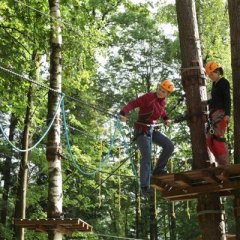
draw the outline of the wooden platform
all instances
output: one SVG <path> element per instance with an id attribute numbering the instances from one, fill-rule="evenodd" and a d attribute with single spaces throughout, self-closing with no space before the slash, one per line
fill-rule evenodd
<path id="1" fill-rule="evenodd" d="M 92 231 L 92 226 L 90 225 L 78 218 L 72 219 L 73 218 L 69 218 L 67 219 L 15 219 L 14 224 L 19 227 L 26 228 L 31 230 L 35 230 L 37 232 L 46 232 L 49 230 L 56 230 L 64 234 L 70 235 L 75 231 L 88 232 Z"/>
<path id="2" fill-rule="evenodd" d="M 236 240 L 236 235 L 234 234 L 226 234 L 226 239 L 229 240 Z M 203 239 L 201 236 L 194 239 L 195 240 L 203 240 Z"/>
<path id="3" fill-rule="evenodd" d="M 161 176 L 155 176 L 151 178 L 151 186 L 160 190 L 163 198 L 170 200 L 185 200 L 197 198 L 198 194 L 208 193 L 213 192 L 219 192 L 220 196 L 232 195 L 232 190 L 240 189 L 240 164 L 236 164 L 223 167 L 218 167 L 208 168 L 180 173 L 160 175 Z"/>

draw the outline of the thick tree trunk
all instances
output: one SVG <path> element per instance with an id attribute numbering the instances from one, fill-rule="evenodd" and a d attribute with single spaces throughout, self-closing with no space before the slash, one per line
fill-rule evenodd
<path id="1" fill-rule="evenodd" d="M 11 156 L 7 156 L 6 159 L 4 166 L 3 175 L 4 182 L 2 198 L 1 220 L 1 224 L 6 225 L 6 221 L 8 213 L 8 202 L 9 192 L 11 181 L 11 174 L 12 158 Z M 13 141 L 14 137 L 17 120 L 12 114 L 11 116 L 9 130 L 9 141 Z"/>
<path id="2" fill-rule="evenodd" d="M 198 31 L 196 16 L 195 5 L 192 0 L 182 0 L 184 1 L 177 0 L 176 2 L 179 31 L 182 65 L 182 82 L 186 96 L 188 115 L 189 116 L 188 123 L 190 130 L 192 146 L 193 160 L 193 169 L 203 168 L 207 166 L 207 162 L 209 159 L 206 146 L 205 129 L 205 121 L 203 116 L 202 116 L 204 108 L 203 103 L 201 103 L 201 99 L 205 100 L 204 97 L 204 92 L 206 91 L 202 61 L 199 36 Z"/>
<path id="3" fill-rule="evenodd" d="M 239 122 L 240 116 L 240 90 L 239 92 L 240 86 L 240 60 L 239 56 L 240 50 L 240 0 L 228 0 L 229 17 L 230 23 L 231 50 L 231 63 L 232 67 L 233 89 L 233 101 L 234 117 L 233 115 L 234 121 L 234 163 L 239 165 L 240 161 L 240 120 Z M 240 240 L 240 190 L 236 190 L 235 194 L 234 205 L 234 210 L 236 222 L 236 231 L 237 239 Z"/>
<path id="4" fill-rule="evenodd" d="M 197 206 L 198 214 L 198 218 L 202 232 L 202 239 L 207 240 L 225 240 L 226 238 L 225 225 L 225 215 L 224 211 L 223 206 L 221 203 L 219 195 L 215 193 L 211 193 L 213 194 L 208 194 L 199 196 L 198 201 L 198 208 Z"/>
<path id="5" fill-rule="evenodd" d="M 55 120 L 50 130 L 48 135 L 47 150 L 46 154 L 47 154 L 49 176 L 48 197 L 48 218 L 62 218 L 62 203 L 63 199 L 62 184 L 61 161 L 61 153 L 60 124 L 60 109 L 57 109 L 58 104 L 61 96 L 57 93 L 49 90 L 48 99 L 48 122 L 51 120 L 55 112 L 57 111 L 57 115 Z M 60 12 L 60 1 L 56 0 L 49 0 L 49 4 L 51 19 L 52 20 L 51 27 L 51 36 L 50 40 L 51 44 L 50 69 L 50 87 L 61 93 L 61 84 L 62 63 L 61 50 L 62 40 L 60 24 L 61 19 Z M 55 230 L 48 230 L 48 240 L 62 240 L 62 233 L 60 233 Z"/>
<path id="6" fill-rule="evenodd" d="M 206 145 L 205 132 L 205 126 L 204 128 L 205 121 L 202 113 L 205 107 L 203 103 L 206 99 L 206 90 L 204 76 L 204 72 L 202 68 L 202 60 L 199 36 L 197 22 L 195 4 L 194 0 L 176 0 L 177 16 L 179 30 L 182 64 L 182 81 L 185 92 L 186 92 L 187 106 L 189 116 L 188 123 L 190 128 L 193 157 L 193 169 L 197 169 L 207 167 L 208 165 L 209 158 Z M 204 240 L 226 239 L 225 233 L 224 229 L 225 229 L 223 212 L 221 208 L 219 195 L 217 194 L 205 194 L 198 197 L 198 210 L 200 215 L 199 222 L 200 227 L 203 232 Z M 207 221 L 204 220 L 209 218 L 211 215 L 211 224 Z"/>

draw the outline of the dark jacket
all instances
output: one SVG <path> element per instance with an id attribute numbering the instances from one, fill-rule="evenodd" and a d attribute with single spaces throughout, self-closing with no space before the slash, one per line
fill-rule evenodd
<path id="1" fill-rule="evenodd" d="M 225 114 L 226 115 L 230 116 L 231 108 L 230 88 L 230 85 L 228 81 L 228 80 L 223 77 L 217 82 L 213 82 L 211 93 L 211 97 L 213 97 L 208 101 L 210 110 L 211 113 L 217 110 L 222 109 L 224 110 Z"/>

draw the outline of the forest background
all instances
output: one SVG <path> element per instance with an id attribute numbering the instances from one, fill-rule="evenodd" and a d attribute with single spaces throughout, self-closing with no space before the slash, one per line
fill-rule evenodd
<path id="1" fill-rule="evenodd" d="M 64 217 L 79 218 L 94 226 L 94 233 L 76 234 L 65 239 L 110 239 L 114 237 L 149 239 L 149 207 L 148 200 L 140 195 L 136 172 L 139 168 L 139 154 L 132 140 L 132 127 L 136 114 L 135 110 L 129 115 L 127 125 L 120 127 L 122 131 L 116 131 L 116 115 L 122 106 L 130 100 L 148 91 L 154 91 L 159 82 L 167 78 L 172 79 L 177 88 L 169 99 L 167 109 L 172 120 L 186 111 L 186 103 L 180 100 L 184 94 L 181 83 L 181 63 L 175 5 L 172 1 L 147 1 L 138 3 L 127 0 L 117 0 L 99 1 L 95 0 L 69 1 L 63 0 L 61 6 L 63 43 L 62 47 L 63 61 L 62 90 L 65 94 L 65 114 L 67 119 L 69 139 L 62 133 L 63 159 L 62 163 L 63 185 L 63 197 Z M 32 87 L 31 126 L 30 132 L 32 144 L 36 143 L 47 129 L 47 89 L 41 86 L 49 86 L 49 69 L 50 53 L 49 36 L 50 26 L 49 7 L 47 1 L 38 1 L 2 0 L 0 7 L 0 87 L 1 125 L 10 141 L 21 148 L 28 99 L 29 87 Z M 226 78 L 231 81 L 229 19 L 226 2 L 222 0 L 196 0 L 196 8 L 204 63 L 210 60 L 217 60 L 224 68 Z M 13 149 L 1 133 L 0 146 L 0 174 L 1 180 L 0 193 L 1 203 L 0 207 L 1 213 L 0 235 L 2 239 L 12 239 L 15 209 L 21 153 Z M 194 200 L 182 202 L 167 202 L 157 192 L 157 223 L 159 236 L 163 239 L 192 239 L 200 234 L 196 212 L 196 204 Z M 29 171 L 27 197 L 27 218 L 45 218 L 47 206 L 48 167 L 46 157 L 46 138 L 32 150 L 28 160 Z M 168 165 L 168 172 L 183 172 L 191 169 L 191 146 L 189 130 L 185 121 L 168 128 L 161 126 L 161 131 L 167 134 L 173 141 L 176 147 L 175 152 Z M 227 232 L 234 232 L 234 221 L 231 198 L 222 198 L 226 213 Z M 231 157 L 233 153 L 233 128 L 231 120 L 227 135 Z M 26 230 L 25 239 L 46 239 L 46 235 Z M 160 149 L 153 149 L 155 158 L 158 154 Z M 208 81 L 208 89 L 212 85 Z"/>

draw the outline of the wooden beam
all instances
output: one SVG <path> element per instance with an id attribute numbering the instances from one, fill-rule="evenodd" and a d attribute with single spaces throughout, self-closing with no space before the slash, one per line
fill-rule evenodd
<path id="1" fill-rule="evenodd" d="M 209 170 L 204 169 L 203 171 L 202 169 L 202 178 L 205 180 L 209 183 L 214 184 L 219 184 L 221 181 L 220 182 L 219 178 L 216 177 L 213 172 L 207 171 Z"/>
<path id="2" fill-rule="evenodd" d="M 239 181 L 229 182 L 223 182 L 222 184 L 216 185 L 199 186 L 186 188 L 187 189 L 176 189 L 172 191 L 164 191 L 162 192 L 162 196 L 167 199 L 172 200 L 172 199 L 176 200 L 179 198 L 183 199 L 186 197 L 191 196 L 192 198 L 197 196 L 199 194 L 213 192 L 226 192 L 224 193 L 229 192 L 228 196 L 232 194 L 231 190 L 238 189 L 240 188 L 240 179 Z"/>
<path id="3" fill-rule="evenodd" d="M 15 219 L 14 224 L 15 222 L 15 225 L 20 227 L 41 232 L 46 232 L 49 230 L 56 230 L 64 234 L 70 235 L 73 231 L 82 231 L 87 232 L 92 231 L 92 226 L 90 225 L 78 218 L 76 219 L 68 218 L 70 219 L 56 219 L 50 218 L 52 219 Z"/>
<path id="4" fill-rule="evenodd" d="M 176 184 L 178 185 L 182 188 L 191 187 L 192 185 L 191 179 L 186 175 L 185 175 L 182 173 L 178 173 L 174 175 L 174 182 L 178 183 Z"/>

